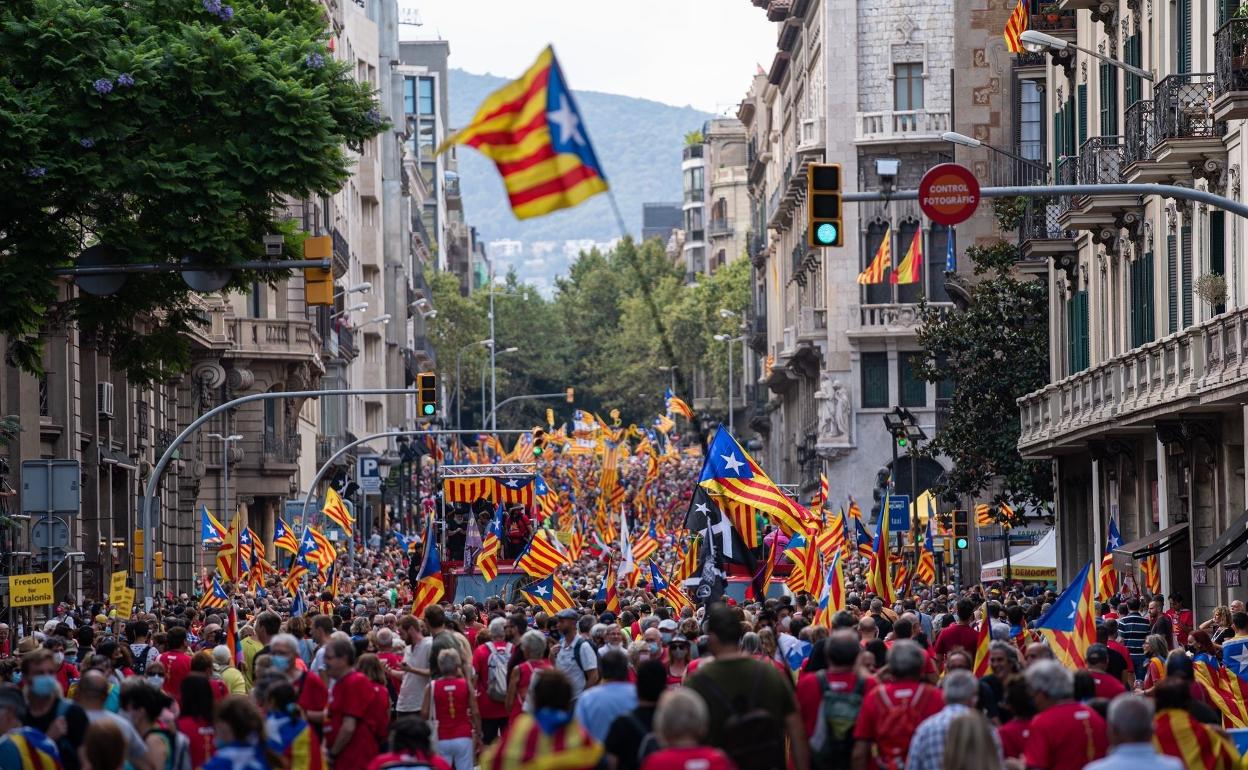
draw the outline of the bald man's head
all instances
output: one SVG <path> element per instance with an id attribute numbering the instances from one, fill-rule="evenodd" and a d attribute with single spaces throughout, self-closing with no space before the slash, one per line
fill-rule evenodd
<path id="1" fill-rule="evenodd" d="M 78 683 L 77 698 L 78 703 L 85 709 L 92 710 L 103 708 L 109 689 L 109 682 L 106 676 L 98 670 L 91 670 L 84 673 Z"/>

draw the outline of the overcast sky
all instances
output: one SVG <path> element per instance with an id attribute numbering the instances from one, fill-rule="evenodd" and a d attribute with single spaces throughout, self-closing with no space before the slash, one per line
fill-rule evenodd
<path id="1" fill-rule="evenodd" d="M 776 49 L 777 25 L 766 21 L 764 11 L 744 0 L 464 0 L 399 0 L 401 8 L 419 10 L 422 28 L 401 27 L 403 38 L 440 37 L 450 42 L 451 66 L 475 73 L 515 77 L 523 72 L 546 44 L 553 43 L 571 87 L 652 99 L 677 106 L 688 105 L 715 113 L 732 110 L 744 96 L 757 65 L 768 67 Z"/>

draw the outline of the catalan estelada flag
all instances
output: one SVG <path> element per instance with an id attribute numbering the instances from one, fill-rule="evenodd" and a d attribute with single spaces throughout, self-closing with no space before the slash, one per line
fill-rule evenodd
<path id="1" fill-rule="evenodd" d="M 892 264 L 891 247 L 891 230 L 887 230 L 871 263 L 858 276 L 857 283 L 861 285 L 878 284 L 883 283 L 885 274 L 890 268 Z"/>
<path id="2" fill-rule="evenodd" d="M 431 538 L 426 538 L 427 552 L 417 577 L 415 598 L 411 614 L 421 618 L 426 608 L 438 602 L 443 596 L 445 592 L 445 585 L 442 574 L 440 558 L 435 540 Z"/>
<path id="3" fill-rule="evenodd" d="M 566 770 L 595 767 L 602 757 L 604 750 L 602 745 L 587 733 L 578 720 L 554 721 L 544 727 L 531 715 L 523 713 L 515 718 L 502 737 L 484 750 L 478 763 L 480 770 Z"/>
<path id="4" fill-rule="evenodd" d="M 279 516 L 275 518 L 274 534 L 274 546 L 293 554 L 298 553 L 299 543 L 298 539 L 282 517 Z"/>
<path id="5" fill-rule="evenodd" d="M 547 47 L 525 74 L 491 94 L 479 108 L 467 126 L 447 138 L 437 149 L 438 154 L 455 145 L 469 145 L 494 161 L 507 190 L 516 219 L 526 219 L 577 205 L 588 197 L 608 189 L 607 181 L 592 147 L 582 118 L 551 47 Z"/>
<path id="6" fill-rule="evenodd" d="M 1058 661 L 1070 669 L 1084 668 L 1084 653 L 1090 645 L 1096 641 L 1096 620 L 1094 606 L 1096 576 L 1090 560 L 1078 574 L 1073 582 L 1062 592 L 1049 609 L 1032 627 L 1047 640 Z"/>
<path id="7" fill-rule="evenodd" d="M 221 544 L 226 536 L 226 529 L 207 508 L 206 505 L 201 504 L 201 539 L 204 544 L 209 545 L 217 545 Z"/>
<path id="8" fill-rule="evenodd" d="M 846 597 L 846 586 L 844 576 L 842 554 L 837 551 L 827 571 L 826 578 L 819 599 L 818 609 L 815 619 L 815 625 L 831 629 L 833 616 L 845 607 Z"/>
<path id="9" fill-rule="evenodd" d="M 902 261 L 892 273 L 889 280 L 893 284 L 911 284 L 920 282 L 921 278 L 923 261 L 922 234 L 922 227 L 916 229 L 910 245 Z"/>
<path id="10" fill-rule="evenodd" d="M 336 490 L 330 487 L 326 491 L 322 512 L 328 519 L 340 526 L 348 538 L 352 537 L 354 520 Z"/>
<path id="11" fill-rule="evenodd" d="M 575 604 L 570 595 L 560 581 L 553 574 L 545 577 L 520 590 L 523 596 L 549 615 L 553 615 L 563 609 L 573 608 Z"/>
<path id="12" fill-rule="evenodd" d="M 229 602 L 229 597 L 217 576 L 213 575 L 211 588 L 203 597 L 200 603 L 200 607 L 206 609 L 220 609 L 226 607 Z"/>
<path id="13" fill-rule="evenodd" d="M 1016 5 L 1007 22 L 1004 31 L 1004 37 L 1007 49 L 1011 53 L 1022 53 L 1024 49 L 1021 42 L 1020 35 L 1029 28 L 1029 15 L 1025 0 L 1018 0 Z"/>
<path id="14" fill-rule="evenodd" d="M 565 563 L 566 559 L 564 554 L 549 541 L 545 530 L 537 530 L 515 561 L 515 565 L 531 577 L 540 578 L 553 574 L 558 567 Z"/>
<path id="15" fill-rule="evenodd" d="M 620 613 L 620 604 L 616 587 L 616 581 L 611 569 L 608 568 L 605 572 L 599 589 L 595 596 L 595 601 L 604 601 L 608 611 L 618 614 Z"/>
<path id="16" fill-rule="evenodd" d="M 891 568 L 888 557 L 890 552 L 889 531 L 888 496 L 882 506 L 873 543 L 867 577 L 867 584 L 883 602 L 886 607 L 891 606 L 896 599 Z"/>
<path id="17" fill-rule="evenodd" d="M 1199 768 L 1203 770 L 1234 770 L 1239 767 L 1240 756 L 1233 743 L 1220 732 L 1212 727 L 1201 723 L 1186 710 L 1172 708 L 1159 711 L 1155 716 L 1153 746 L 1159 753 L 1180 759 L 1186 769 Z"/>
<path id="18" fill-rule="evenodd" d="M 691 607 L 692 603 L 680 586 L 670 583 L 653 560 L 649 564 L 653 592 L 668 602 L 678 613 L 686 607 Z"/>
<path id="19" fill-rule="evenodd" d="M 503 531 L 503 508 L 500 504 L 497 509 L 495 515 L 487 529 L 482 544 L 481 549 L 476 558 L 476 566 L 487 582 L 492 582 L 497 576 L 497 557 L 501 550 L 501 542 Z"/>
<path id="20" fill-rule="evenodd" d="M 1109 519 L 1107 539 L 1099 569 L 1098 588 L 1098 601 L 1107 601 L 1118 593 L 1119 586 L 1118 574 L 1113 565 L 1113 551 L 1122 545 L 1122 541 L 1116 521 L 1111 515 Z"/>
<path id="21" fill-rule="evenodd" d="M 929 585 L 933 584 L 936 576 L 933 537 L 932 531 L 934 516 L 929 516 L 915 572 L 915 578 L 921 582 Z"/>
<path id="22" fill-rule="evenodd" d="M 243 515 L 236 514 L 229 527 L 219 550 L 216 565 L 218 575 L 227 582 L 238 582 L 242 572 L 240 564 L 240 544 L 243 529 L 242 524 Z"/>
<path id="23" fill-rule="evenodd" d="M 730 434 L 722 424 L 708 447 L 705 463 L 699 478 L 699 484 L 713 494 L 718 494 L 748 504 L 772 517 L 786 533 L 790 534 L 808 531 L 809 512 L 785 495 L 763 471 Z"/>

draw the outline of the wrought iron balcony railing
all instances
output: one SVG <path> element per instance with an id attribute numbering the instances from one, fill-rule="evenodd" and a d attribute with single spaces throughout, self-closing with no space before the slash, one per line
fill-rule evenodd
<path id="1" fill-rule="evenodd" d="M 1116 184 L 1122 182 L 1122 170 L 1125 165 L 1125 145 L 1122 136 L 1101 136 L 1088 138 L 1080 148 L 1080 164 L 1077 184 Z"/>
<path id="2" fill-rule="evenodd" d="M 1153 107 L 1154 103 L 1152 99 L 1143 99 L 1136 102 L 1128 107 L 1125 114 L 1125 141 L 1124 160 L 1127 165 L 1137 162 L 1153 160 L 1152 149 L 1156 142 L 1156 126 Z"/>
<path id="3" fill-rule="evenodd" d="M 1228 93 L 1248 91 L 1248 18 L 1231 18 L 1215 32 L 1215 59 L 1214 88 L 1216 96 L 1220 97 Z"/>
<path id="4" fill-rule="evenodd" d="M 1157 84 L 1154 94 L 1154 106 L 1156 126 L 1156 139 L 1158 143 L 1174 138 L 1216 137 L 1225 134 L 1225 124 L 1214 120 L 1215 76 L 1209 73 L 1186 73 L 1168 76 Z"/>

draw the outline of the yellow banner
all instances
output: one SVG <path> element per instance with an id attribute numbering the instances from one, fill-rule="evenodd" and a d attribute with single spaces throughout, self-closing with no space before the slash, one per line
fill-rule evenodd
<path id="1" fill-rule="evenodd" d="M 565 545 L 570 544 L 573 533 L 571 530 L 557 530 L 555 533 L 558 540 Z"/>
<path id="2" fill-rule="evenodd" d="M 118 596 L 125 590 L 128 574 L 125 570 L 112 573 L 110 581 L 109 594 L 111 602 L 115 604 Z"/>
<path id="3" fill-rule="evenodd" d="M 18 607 L 44 605 L 53 603 L 53 577 L 51 572 L 14 575 L 9 577 L 10 606 Z"/>
<path id="4" fill-rule="evenodd" d="M 124 620 L 129 619 L 132 613 L 135 597 L 135 589 L 131 588 L 123 588 L 114 598 L 110 595 L 111 600 L 119 619 Z"/>

